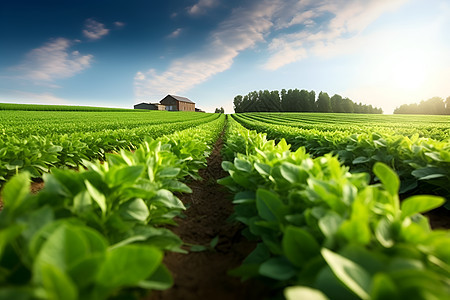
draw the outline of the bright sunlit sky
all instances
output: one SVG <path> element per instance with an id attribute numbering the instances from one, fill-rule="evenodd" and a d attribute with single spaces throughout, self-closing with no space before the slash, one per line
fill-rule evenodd
<path id="1" fill-rule="evenodd" d="M 224 107 L 227 113 L 233 113 L 233 97 L 257 90 L 277 90 L 294 88 L 326 92 L 331 96 L 336 93 L 355 101 L 382 107 L 385 113 L 392 113 L 393 109 L 401 104 L 417 102 L 436 96 L 444 98 L 450 96 L 450 0 L 214 0 L 177 0 L 155 1 L 138 0 L 42 1 L 37 0 L 17 1 L 2 1 L 0 3 L 0 102 L 50 104 L 67 104 L 132 108 L 134 104 L 142 102 L 157 102 L 168 94 L 184 96 L 196 102 L 196 106 L 212 113 L 216 107 Z"/>

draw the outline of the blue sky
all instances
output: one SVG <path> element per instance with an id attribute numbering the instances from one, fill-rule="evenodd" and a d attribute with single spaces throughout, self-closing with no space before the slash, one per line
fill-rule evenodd
<path id="1" fill-rule="evenodd" d="M 450 1 L 446 0 L 180 0 L 155 1 L 132 0 L 48 1 L 30 0 L 26 1 L 0 1 L 0 102 L 87 105 L 130 108 L 139 102 L 157 102 L 169 93 L 187 97 L 196 102 L 196 106 L 211 112 L 217 107 L 224 107 L 227 113 L 233 112 L 233 96 L 263 89 L 276 90 L 295 88 L 336 93 L 356 101 L 380 107 L 388 114 L 401 104 L 416 102 L 436 96 L 445 98 L 450 96 Z"/>

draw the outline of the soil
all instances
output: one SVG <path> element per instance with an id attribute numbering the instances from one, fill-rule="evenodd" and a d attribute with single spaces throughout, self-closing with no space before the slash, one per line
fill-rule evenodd
<path id="1" fill-rule="evenodd" d="M 262 283 L 255 281 L 248 281 L 243 283 L 237 278 L 228 275 L 227 271 L 239 266 L 245 258 L 254 248 L 255 244 L 246 240 L 240 233 L 242 226 L 227 220 L 233 211 L 231 200 L 232 196 L 224 187 L 217 184 L 217 180 L 228 175 L 221 167 L 222 160 L 220 152 L 223 144 L 222 137 L 217 141 L 212 153 L 207 161 L 207 168 L 198 172 L 204 180 L 188 183 L 194 193 L 181 195 L 180 198 L 187 207 L 184 218 L 177 218 L 178 227 L 171 228 L 185 243 L 208 246 L 213 238 L 218 237 L 218 244 L 214 249 L 200 252 L 191 252 L 187 254 L 173 253 L 166 253 L 164 263 L 172 273 L 174 280 L 174 286 L 166 291 L 154 292 L 147 300 L 158 300 L 181 299 L 185 300 L 212 299 L 218 300 L 227 299 L 262 299 L 268 294 L 268 290 Z"/>
<path id="2" fill-rule="evenodd" d="M 449 230 L 450 228 L 450 210 L 449 210 L 444 207 L 440 207 L 424 214 L 429 220 L 430 221 L 430 225 L 433 230 L 438 229 L 442 229 Z"/>

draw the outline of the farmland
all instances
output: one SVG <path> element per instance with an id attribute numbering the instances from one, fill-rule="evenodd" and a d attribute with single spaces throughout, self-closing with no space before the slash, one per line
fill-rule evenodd
<path id="1" fill-rule="evenodd" d="M 445 221 L 449 211 L 442 207 L 450 197 L 450 117 L 401 116 L 294 113 L 250 113 L 230 115 L 177 112 L 90 111 L 19 111 L 11 110 L 0 111 L 0 174 L 3 208 L 0 215 L 0 299 L 104 299 L 121 297 L 143 299 L 152 291 L 151 299 L 207 299 L 260 299 L 266 297 L 333 299 L 385 299 L 390 298 L 443 299 L 450 293 L 450 236 L 447 222 L 432 229 L 424 213 L 437 208 Z M 29 191 L 37 184 L 44 186 L 38 193 Z M 244 285 L 236 278 L 249 279 Z"/>

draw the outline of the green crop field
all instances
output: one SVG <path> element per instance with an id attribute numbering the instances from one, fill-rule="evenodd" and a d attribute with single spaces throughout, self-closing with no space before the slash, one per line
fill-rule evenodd
<path id="1" fill-rule="evenodd" d="M 275 299 L 445 299 L 450 293 L 450 234 L 448 227 L 432 228 L 425 214 L 433 209 L 448 219 L 448 210 L 444 207 L 450 198 L 450 116 L 403 116 L 307 113 L 246 113 L 229 115 L 180 112 L 98 110 L 90 109 L 47 111 L 32 106 L 3 108 L 0 104 L 0 177 L 2 209 L 0 213 L 0 299 L 144 299 L 148 291 L 167 290 L 182 277 L 171 275 L 187 265 L 168 266 L 162 258 L 170 251 L 190 256 L 191 271 L 209 264 L 208 259 L 222 260 L 231 253 L 237 237 L 198 226 L 206 219 L 227 230 L 225 225 L 216 220 L 219 208 L 214 201 L 219 198 L 233 206 L 233 212 L 226 222 L 241 223 L 237 228 L 254 246 L 232 270 L 219 270 L 224 275 L 261 280 Z M 210 165 L 219 162 L 227 175 L 217 178 L 221 174 Z M 215 213 L 208 213 L 197 206 L 201 199 Z M 191 237 L 207 236 L 207 242 L 196 243 Z M 182 231 L 197 230 L 185 241 Z M 200 189 L 210 193 L 200 199 L 196 198 Z M 190 218 L 198 218 L 183 226 L 173 227 Z M 192 198 L 181 198 L 191 192 Z"/>

